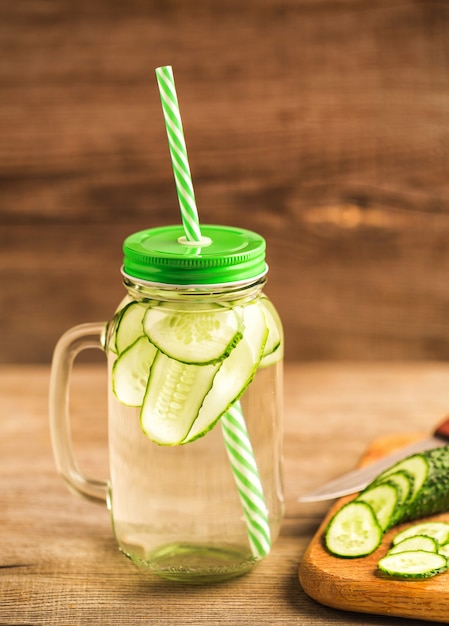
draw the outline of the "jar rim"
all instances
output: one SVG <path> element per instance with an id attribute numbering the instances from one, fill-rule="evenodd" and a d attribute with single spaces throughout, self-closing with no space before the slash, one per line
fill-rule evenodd
<path id="1" fill-rule="evenodd" d="M 249 286 L 257 283 L 263 279 L 268 273 L 268 265 L 265 266 L 265 271 L 251 278 L 223 283 L 203 283 L 181 284 L 177 284 L 152 281 L 136 277 L 130 274 L 125 271 L 125 266 L 122 266 L 121 271 L 123 278 L 137 285 L 140 285 L 144 287 L 165 288 L 171 290 L 185 290 L 194 289 L 196 290 L 205 289 L 209 290 L 214 289 L 223 289 L 229 287 L 235 287 L 237 288 Z"/>

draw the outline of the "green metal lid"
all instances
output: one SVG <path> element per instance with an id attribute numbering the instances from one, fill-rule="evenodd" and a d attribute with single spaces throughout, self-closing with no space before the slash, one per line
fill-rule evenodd
<path id="1" fill-rule="evenodd" d="M 177 285 L 209 285 L 239 282 L 257 278 L 266 274 L 268 268 L 265 261 L 265 239 L 252 231 L 239 228 L 217 225 L 201 225 L 202 240 L 199 244 L 186 241 L 182 224 L 149 229 L 132 234 L 123 243 L 124 258 L 123 273 L 129 277 L 150 282 Z"/>

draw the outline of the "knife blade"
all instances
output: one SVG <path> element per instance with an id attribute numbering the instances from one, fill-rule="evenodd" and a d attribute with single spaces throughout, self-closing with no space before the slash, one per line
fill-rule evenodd
<path id="1" fill-rule="evenodd" d="M 298 502 L 311 502 L 329 500 L 360 491 L 365 487 L 378 475 L 383 471 L 402 459 L 412 454 L 434 448 L 441 447 L 449 443 L 449 414 L 445 420 L 436 427 L 431 436 L 406 446 L 360 469 L 356 469 L 328 482 L 312 492 L 298 498 Z"/>

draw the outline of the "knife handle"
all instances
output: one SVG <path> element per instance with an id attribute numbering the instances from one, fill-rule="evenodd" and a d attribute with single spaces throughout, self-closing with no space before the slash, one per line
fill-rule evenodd
<path id="1" fill-rule="evenodd" d="M 449 440 L 449 414 L 444 421 L 435 429 L 434 434 L 436 436 L 444 439 Z"/>

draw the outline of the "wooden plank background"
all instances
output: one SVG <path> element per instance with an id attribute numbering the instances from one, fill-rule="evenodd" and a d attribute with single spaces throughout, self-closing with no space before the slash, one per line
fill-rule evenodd
<path id="1" fill-rule="evenodd" d="M 48 362 L 56 339 L 68 326 L 109 317 L 123 293 L 119 273 L 122 239 L 135 230 L 180 221 L 154 68 L 170 63 L 174 68 L 201 221 L 250 227 L 267 237 L 270 278 L 267 290 L 282 315 L 286 331 L 287 359 L 448 359 L 449 350 L 449 3 L 444 0 L 229 0 L 214 2 L 208 0 L 76 0 L 0 0 L 0 362 Z"/>

